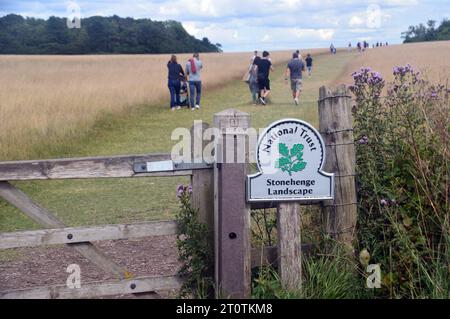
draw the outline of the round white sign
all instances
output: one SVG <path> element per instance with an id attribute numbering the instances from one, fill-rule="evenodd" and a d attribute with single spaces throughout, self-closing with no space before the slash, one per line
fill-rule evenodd
<path id="1" fill-rule="evenodd" d="M 309 123 L 296 119 L 284 119 L 271 124 L 260 137 L 257 146 L 257 164 L 260 172 L 248 177 L 248 183 L 247 196 L 249 201 L 278 201 L 321 200 L 333 198 L 333 174 L 329 174 L 322 171 L 325 157 L 325 146 L 319 133 Z"/>

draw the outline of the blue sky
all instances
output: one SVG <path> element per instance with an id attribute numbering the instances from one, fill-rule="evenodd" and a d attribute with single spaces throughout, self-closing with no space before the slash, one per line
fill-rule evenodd
<path id="1" fill-rule="evenodd" d="M 198 38 L 207 37 L 214 43 L 221 43 L 225 51 L 245 51 L 266 49 L 270 50 L 302 48 L 327 47 L 332 43 L 338 46 L 346 46 L 350 40 L 353 44 L 364 39 L 370 42 L 382 41 L 392 43 L 401 43 L 401 32 L 407 30 L 408 26 L 432 19 L 440 21 L 450 16 L 450 5 L 448 0 L 368 0 L 364 1 L 346 0 L 339 1 L 327 0 L 166 0 L 145 0 L 129 1 L 107 0 L 73 1 L 79 6 L 82 18 L 95 15 L 110 16 L 115 14 L 122 17 L 149 18 L 156 20 L 176 20 L 182 22 L 187 31 Z M 59 16 L 67 16 L 67 9 L 70 1 L 60 0 L 37 1 L 29 0 L 0 0 L 0 16 L 12 13 L 33 17 L 46 18 L 52 15 Z"/>

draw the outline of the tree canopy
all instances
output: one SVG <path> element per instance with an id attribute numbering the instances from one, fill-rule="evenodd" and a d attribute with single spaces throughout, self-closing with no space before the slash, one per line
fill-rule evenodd
<path id="1" fill-rule="evenodd" d="M 422 24 L 422 23 L 416 26 L 410 26 L 408 30 L 402 33 L 402 38 L 404 38 L 404 43 L 418 42 L 431 41 L 435 41 L 450 40 L 450 22 L 448 19 L 444 19 L 438 28 L 436 28 L 436 21 L 432 20 L 429 20 L 426 25 Z"/>
<path id="2" fill-rule="evenodd" d="M 10 14 L 0 18 L 0 54 L 138 54 L 206 52 L 221 52 L 221 45 L 211 43 L 208 38 L 198 39 L 188 34 L 179 21 L 154 21 L 147 19 L 122 18 L 117 16 L 107 17 L 95 16 L 81 19 L 81 28 L 68 28 L 66 18 L 52 17 L 46 19 L 27 18 L 14 14 Z"/>

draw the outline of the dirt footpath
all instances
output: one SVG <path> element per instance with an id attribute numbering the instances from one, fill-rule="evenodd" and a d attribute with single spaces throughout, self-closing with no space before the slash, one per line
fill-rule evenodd
<path id="1" fill-rule="evenodd" d="M 14 249 L 11 253 L 14 257 L 9 261 L 0 261 L 0 291 L 11 290 L 52 285 L 65 285 L 69 275 L 66 271 L 67 266 L 71 264 L 78 264 L 81 269 L 81 284 L 91 282 L 109 280 L 114 279 L 68 246 L 63 245 L 33 248 Z M 138 240 L 123 240 L 95 242 L 94 244 L 112 260 L 134 275 L 132 277 L 149 276 L 166 276 L 175 275 L 179 269 L 178 252 L 176 245 L 176 236 L 146 237 Z"/>

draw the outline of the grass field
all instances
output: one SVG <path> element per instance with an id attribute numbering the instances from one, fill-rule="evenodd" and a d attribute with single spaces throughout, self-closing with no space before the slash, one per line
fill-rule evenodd
<path id="1" fill-rule="evenodd" d="M 404 66 L 409 63 L 415 70 L 419 71 L 427 78 L 433 82 L 442 83 L 446 83 L 450 76 L 450 41 L 441 41 L 437 42 L 432 42 L 414 43 L 375 48 L 360 54 L 346 66 L 346 72 L 333 83 L 352 83 L 351 73 L 363 67 L 370 67 L 375 71 L 381 73 L 384 78 L 389 81 L 393 79 L 392 71 L 395 66 Z"/>
<path id="2" fill-rule="evenodd" d="M 272 121 L 284 117 L 300 118 L 317 125 L 317 108 L 318 90 L 320 86 L 334 80 L 344 72 L 345 67 L 357 54 L 341 53 L 335 56 L 321 55 L 316 57 L 313 77 L 305 79 L 303 96 L 299 107 L 294 107 L 291 99 L 290 88 L 284 81 L 284 65 L 276 67 L 275 73 L 271 76 L 273 89 L 272 104 L 264 108 L 253 106 L 250 102 L 251 98 L 247 85 L 240 81 L 232 81 L 221 88 L 205 90 L 201 111 L 192 112 L 185 110 L 170 113 L 165 103 L 160 102 L 144 104 L 129 109 L 125 116 L 119 117 L 113 114 L 102 118 L 89 130 L 89 134 L 67 143 L 64 148 L 56 144 L 54 148 L 42 150 L 45 157 L 59 157 L 150 153 L 161 152 L 169 152 L 174 143 L 170 139 L 172 130 L 178 127 L 190 127 L 194 120 L 201 119 L 210 123 L 214 114 L 224 109 L 233 107 L 252 115 L 252 126 L 256 128 L 265 127 Z M 68 225 L 73 226 L 128 222 L 171 218 L 177 207 L 175 192 L 176 184 L 189 181 L 183 178 L 149 178 L 136 180 L 54 181 L 20 182 L 16 184 L 40 203 L 51 210 Z M 10 231 L 35 228 L 39 227 L 15 209 L 0 200 L 0 231 Z M 165 87 L 162 95 L 167 95 Z"/>
<path id="3" fill-rule="evenodd" d="M 90 133 L 92 126 L 100 120 L 115 116 L 126 114 L 139 105 L 158 105 L 167 101 L 168 94 L 166 65 L 171 55 L 113 55 L 109 56 L 0 56 L 0 63 L 0 146 L 0 160 L 28 159 L 59 156 L 72 150 L 80 138 Z M 224 54 L 205 54 L 200 56 L 205 66 L 203 73 L 204 88 L 208 90 L 242 77 L 250 62 L 251 53 L 228 53 Z M 271 58 L 275 64 L 289 59 L 291 52 L 272 52 Z M 178 56 L 179 62 L 184 65 L 190 56 L 186 54 Z M 322 52 L 325 50 L 312 50 L 312 52 Z"/>

